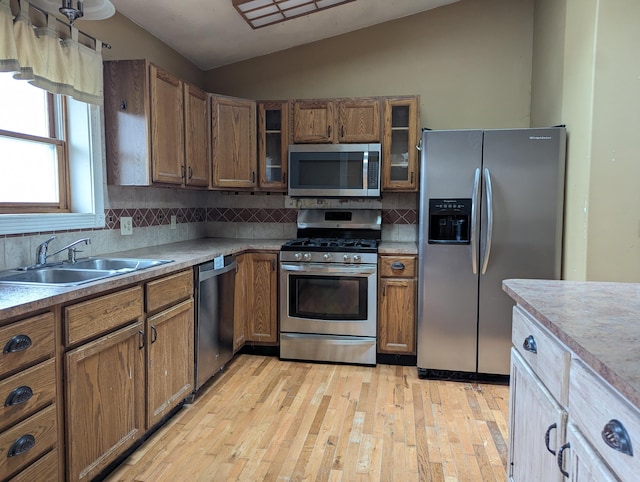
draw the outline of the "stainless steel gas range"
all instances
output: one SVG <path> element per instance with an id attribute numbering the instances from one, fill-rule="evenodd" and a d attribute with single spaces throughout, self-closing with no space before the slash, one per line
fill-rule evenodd
<path id="1" fill-rule="evenodd" d="M 283 244 L 280 253 L 280 357 L 286 359 L 307 360 L 375 365 L 376 361 L 377 307 L 377 257 L 378 245 L 381 235 L 381 210 L 303 209 L 297 213 L 298 238 Z"/>

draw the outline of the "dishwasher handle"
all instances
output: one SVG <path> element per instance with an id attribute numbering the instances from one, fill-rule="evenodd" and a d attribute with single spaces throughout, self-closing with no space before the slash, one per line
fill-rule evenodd
<path id="1" fill-rule="evenodd" d="M 212 262 L 206 263 L 204 265 L 200 265 L 198 273 L 199 281 L 203 281 L 213 277 L 222 275 L 236 269 L 237 263 L 234 258 L 233 261 L 221 268 L 217 269 L 202 269 L 207 265 L 212 265 Z"/>

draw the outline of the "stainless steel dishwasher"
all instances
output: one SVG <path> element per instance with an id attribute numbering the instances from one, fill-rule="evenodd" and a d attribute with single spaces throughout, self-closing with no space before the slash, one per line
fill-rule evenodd
<path id="1" fill-rule="evenodd" d="M 237 267 L 235 256 L 220 257 L 206 263 L 200 264 L 197 271 L 197 307 L 195 327 L 195 389 L 197 390 L 217 372 L 223 369 L 225 364 L 233 357 L 233 332 L 234 310 L 235 279 Z"/>

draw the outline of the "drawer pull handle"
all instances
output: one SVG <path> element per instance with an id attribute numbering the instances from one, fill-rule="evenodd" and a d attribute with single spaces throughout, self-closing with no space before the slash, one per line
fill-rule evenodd
<path id="1" fill-rule="evenodd" d="M 398 262 L 393 262 L 391 265 L 391 269 L 396 270 L 404 270 L 405 268 L 405 267 L 404 263 L 400 262 L 396 261 Z"/>
<path id="2" fill-rule="evenodd" d="M 6 407 L 18 405 L 27 402 L 33 395 L 32 389 L 28 386 L 20 386 L 13 389 L 10 394 L 6 398 L 4 406 Z"/>
<path id="3" fill-rule="evenodd" d="M 560 447 L 560 448 L 557 455 L 557 464 L 560 471 L 563 475 L 563 476 L 568 478 L 570 474 L 563 469 L 564 463 L 564 451 L 569 448 L 570 448 L 570 443 L 567 443 Z"/>
<path id="4" fill-rule="evenodd" d="M 26 453 L 34 447 L 36 443 L 35 437 L 30 434 L 25 434 L 13 442 L 8 451 L 7 458 L 9 458 Z"/>
<path id="5" fill-rule="evenodd" d="M 554 423 L 548 427 L 545 433 L 545 444 L 546 448 L 551 454 L 555 456 L 556 452 L 550 448 L 549 444 L 550 442 L 550 434 L 551 430 L 556 429 L 558 424 Z"/>
<path id="6" fill-rule="evenodd" d="M 537 345 L 533 335 L 529 335 L 524 341 L 523 343 L 523 347 L 525 350 L 535 354 L 537 354 Z"/>
<path id="7" fill-rule="evenodd" d="M 617 420 L 611 419 L 605 426 L 601 433 L 604 441 L 608 446 L 618 451 L 628 455 L 633 456 L 633 452 L 630 438 L 623 424 Z"/>
<path id="8" fill-rule="evenodd" d="M 3 351 L 5 353 L 14 353 L 26 350 L 32 346 L 32 341 L 28 335 L 19 334 L 12 337 L 6 344 Z"/>

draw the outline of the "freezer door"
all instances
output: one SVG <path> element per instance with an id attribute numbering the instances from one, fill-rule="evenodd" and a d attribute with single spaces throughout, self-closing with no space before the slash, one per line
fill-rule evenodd
<path id="1" fill-rule="evenodd" d="M 502 290 L 502 280 L 512 278 L 560 279 L 564 189 L 565 128 L 544 129 L 490 130 L 484 132 L 483 153 L 483 193 L 480 262 L 478 345 L 478 372 L 508 375 L 511 340 L 511 311 L 514 303 Z"/>
<path id="2" fill-rule="evenodd" d="M 428 244 L 429 199 L 473 198 L 475 180 L 481 166 L 482 142 L 482 130 L 455 131 L 424 131 L 422 143 L 419 238 L 418 353 L 417 365 L 422 370 L 475 372 L 476 366 L 478 274 L 478 232 L 471 244 Z M 479 218 L 479 187 L 478 185 L 477 212 Z M 474 260 L 476 267 L 474 274 Z"/>

